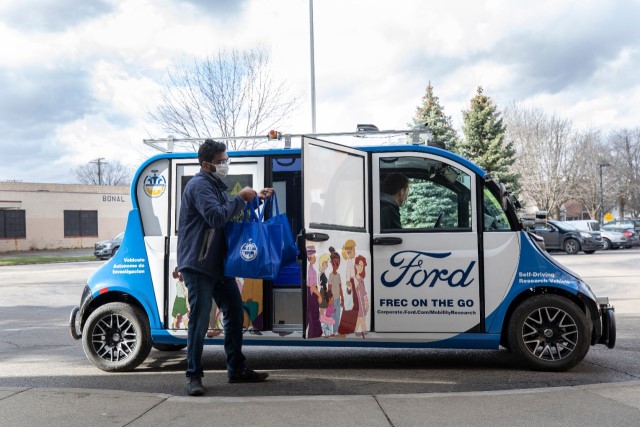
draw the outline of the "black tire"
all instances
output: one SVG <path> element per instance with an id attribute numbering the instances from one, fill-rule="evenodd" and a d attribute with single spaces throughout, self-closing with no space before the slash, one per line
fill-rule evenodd
<path id="1" fill-rule="evenodd" d="M 115 255 L 119 248 L 119 246 L 114 248 L 113 249 L 111 252 L 110 258 L 111 257 L 113 257 Z"/>
<path id="2" fill-rule="evenodd" d="M 157 350 L 160 351 L 169 351 L 167 352 L 179 351 L 187 347 L 187 345 L 185 344 L 153 344 L 152 347 Z"/>
<path id="3" fill-rule="evenodd" d="M 149 323 L 145 313 L 140 308 L 119 302 L 113 302 L 99 307 L 91 314 L 84 325 L 82 338 L 83 348 L 87 357 L 95 366 L 104 371 L 113 372 L 131 371 L 141 364 L 149 354 L 151 347 L 151 337 Z"/>
<path id="4" fill-rule="evenodd" d="M 603 250 L 607 250 L 612 249 L 611 241 L 609 239 L 605 238 L 603 238 Z"/>
<path id="5" fill-rule="evenodd" d="M 531 369 L 543 371 L 564 371 L 572 368 L 582 361 L 588 352 L 591 340 L 592 329 L 586 314 L 575 304 L 566 298 L 555 295 L 540 295 L 529 298 L 516 308 L 509 321 L 508 340 L 511 348 Z"/>
<path id="6" fill-rule="evenodd" d="M 563 247 L 564 251 L 568 254 L 572 255 L 577 254 L 580 250 L 580 245 L 578 241 L 574 239 L 568 239 L 564 242 Z"/>

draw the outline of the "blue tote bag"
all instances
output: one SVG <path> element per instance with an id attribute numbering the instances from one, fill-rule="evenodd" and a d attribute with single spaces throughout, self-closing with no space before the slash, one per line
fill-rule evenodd
<path id="1" fill-rule="evenodd" d="M 280 213 L 276 194 L 275 192 L 267 201 L 265 209 L 269 214 L 269 218 L 266 222 L 270 224 L 280 224 L 282 227 L 282 261 L 281 265 L 284 266 L 295 262 L 297 257 L 298 251 L 286 214 Z M 275 215 L 274 212 L 274 206 L 275 208 Z"/>
<path id="2" fill-rule="evenodd" d="M 259 218 L 252 207 L 258 204 L 256 199 L 253 203 L 248 203 L 245 207 L 242 221 L 226 223 L 225 227 L 228 249 L 224 269 L 225 276 L 274 280 L 278 275 L 282 260 L 282 224 L 262 222 L 264 211 L 259 209 Z"/>

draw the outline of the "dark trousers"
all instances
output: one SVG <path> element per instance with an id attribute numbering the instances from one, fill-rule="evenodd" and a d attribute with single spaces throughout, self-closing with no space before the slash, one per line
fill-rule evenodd
<path id="1" fill-rule="evenodd" d="M 223 314 L 224 346 L 227 362 L 227 369 L 228 375 L 242 372 L 245 368 L 245 358 L 242 352 L 243 322 L 244 315 L 242 298 L 238 287 L 233 278 L 226 277 L 222 279 L 216 280 L 208 276 L 191 271 L 182 271 L 183 276 L 188 292 L 188 298 L 190 309 L 188 328 L 186 377 L 203 377 L 202 356 L 205 336 L 208 329 L 213 299 Z"/>

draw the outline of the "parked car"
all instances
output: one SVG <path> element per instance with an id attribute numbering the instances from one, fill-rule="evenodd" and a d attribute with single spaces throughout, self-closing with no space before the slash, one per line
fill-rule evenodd
<path id="1" fill-rule="evenodd" d="M 610 231 L 616 231 L 624 234 L 627 238 L 627 248 L 635 246 L 640 246 L 640 237 L 636 231 L 632 228 L 626 228 L 623 223 L 621 226 L 611 225 L 608 223 L 602 227 L 603 230 Z"/>
<path id="2" fill-rule="evenodd" d="M 99 259 L 107 259 L 112 257 L 116 253 L 120 246 L 124 236 L 124 231 L 113 238 L 113 239 L 101 241 L 97 242 L 94 246 L 94 255 Z"/>
<path id="3" fill-rule="evenodd" d="M 569 254 L 576 254 L 582 250 L 587 254 L 591 254 L 600 249 L 603 249 L 603 242 L 600 232 L 595 232 L 580 230 L 565 222 L 549 220 L 545 223 L 536 224 L 532 232 L 544 238 L 545 246 L 546 250 L 562 250 Z"/>
<path id="4" fill-rule="evenodd" d="M 640 219 L 636 218 L 623 218 L 621 219 L 617 219 L 609 222 L 603 225 L 610 226 L 614 226 L 625 229 L 632 229 L 637 233 L 635 234 L 640 234 Z"/>
<path id="5" fill-rule="evenodd" d="M 603 250 L 623 248 L 631 247 L 627 237 L 624 233 L 614 230 L 609 230 L 601 229 L 599 222 L 595 220 L 572 220 L 565 222 L 581 230 L 589 231 L 600 232 L 603 240 Z"/>

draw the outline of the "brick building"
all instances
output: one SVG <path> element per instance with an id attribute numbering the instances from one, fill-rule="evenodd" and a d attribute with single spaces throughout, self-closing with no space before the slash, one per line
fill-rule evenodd
<path id="1" fill-rule="evenodd" d="M 102 186 L 75 184 L 58 184 L 11 182 L 0 182 L 0 252 L 68 248 L 90 248 L 97 241 L 111 238 L 124 230 L 128 213 L 131 208 L 129 186 Z"/>

